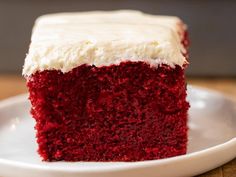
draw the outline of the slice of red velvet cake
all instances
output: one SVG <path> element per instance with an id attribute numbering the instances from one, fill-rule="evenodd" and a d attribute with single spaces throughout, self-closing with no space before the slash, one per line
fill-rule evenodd
<path id="1" fill-rule="evenodd" d="M 47 161 L 138 161 L 165 158 L 185 154 L 187 145 L 187 113 L 189 105 L 186 99 L 186 85 L 184 71 L 188 64 L 187 57 L 188 40 L 185 26 L 179 18 L 170 16 L 162 16 L 150 15 L 135 11 L 122 11 L 104 12 L 65 13 L 46 15 L 39 18 L 36 22 L 29 51 L 24 64 L 23 74 L 26 78 L 32 106 L 31 112 L 36 122 L 35 128 L 37 132 L 38 151 L 42 158 Z"/>

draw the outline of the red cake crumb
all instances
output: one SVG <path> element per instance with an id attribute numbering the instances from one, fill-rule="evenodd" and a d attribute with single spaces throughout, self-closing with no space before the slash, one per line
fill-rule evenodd
<path id="1" fill-rule="evenodd" d="M 155 68 L 143 62 L 131 62 L 127 61 L 117 65 L 98 67 L 86 65 L 79 66 L 68 73 L 64 73 L 55 70 L 38 72 L 29 77 L 27 83 L 29 90 L 32 107 L 32 114 L 36 121 L 37 139 L 39 146 L 38 152 L 45 161 L 57 161 L 61 160 L 70 161 L 136 161 L 157 159 L 181 155 L 186 153 L 187 133 L 187 113 L 189 105 L 186 99 L 186 87 L 184 75 L 184 69 L 176 65 L 175 68 L 171 68 L 167 65 L 161 65 Z"/>

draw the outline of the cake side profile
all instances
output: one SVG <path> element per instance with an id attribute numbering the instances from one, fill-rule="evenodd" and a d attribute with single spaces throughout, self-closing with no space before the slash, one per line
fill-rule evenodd
<path id="1" fill-rule="evenodd" d="M 187 149 L 187 120 L 189 104 L 186 100 L 186 87 L 184 71 L 188 64 L 188 48 L 189 42 L 186 27 L 180 19 L 176 17 L 150 15 L 135 11 L 125 11 L 70 13 L 53 14 L 40 17 L 36 22 L 33 32 L 29 52 L 26 58 L 23 73 L 26 78 L 32 106 L 31 111 L 32 115 L 36 121 L 37 141 L 39 146 L 38 151 L 42 158 L 47 161 L 138 161 L 165 158 L 185 154 Z"/>

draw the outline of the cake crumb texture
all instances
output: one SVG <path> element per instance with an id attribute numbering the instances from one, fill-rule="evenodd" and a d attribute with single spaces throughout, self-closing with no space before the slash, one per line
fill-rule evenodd
<path id="1" fill-rule="evenodd" d="M 156 68 L 144 62 L 123 62 L 119 65 L 115 65 L 99 67 L 88 65 L 81 65 L 66 73 L 56 70 L 37 72 L 28 78 L 27 84 L 29 89 L 30 97 L 32 108 L 31 112 L 36 121 L 37 139 L 39 146 L 38 152 L 45 161 L 58 161 L 62 160 L 69 161 L 134 161 L 158 159 L 181 155 L 186 153 L 187 141 L 187 112 L 189 105 L 186 99 L 186 85 L 184 75 L 184 69 L 177 65 L 173 68 L 167 65 L 162 65 Z"/>

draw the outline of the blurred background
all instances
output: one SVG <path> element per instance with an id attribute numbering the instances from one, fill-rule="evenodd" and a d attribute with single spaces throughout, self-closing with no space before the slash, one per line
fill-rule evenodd
<path id="1" fill-rule="evenodd" d="M 180 17 L 188 24 L 191 42 L 191 48 L 190 52 L 191 56 L 191 64 L 187 71 L 188 76 L 231 77 L 236 76 L 236 1 L 230 0 L 206 0 L 202 1 L 196 0 L 96 0 L 49 0 L 0 0 L 0 74 L 20 74 L 22 69 L 24 58 L 29 46 L 32 27 L 35 19 L 42 14 L 49 13 L 69 11 L 107 10 L 122 9 L 134 9 L 141 10 L 147 13 L 167 15 L 175 15 Z"/>

